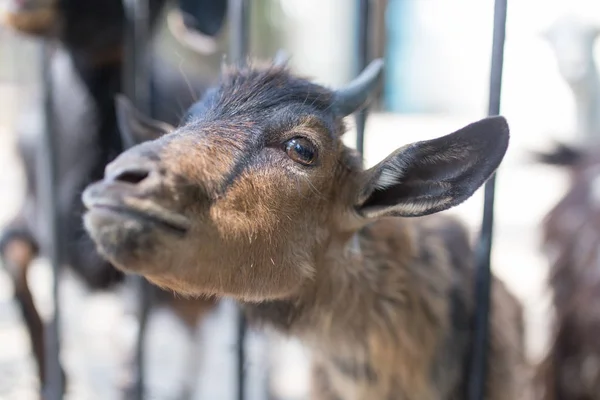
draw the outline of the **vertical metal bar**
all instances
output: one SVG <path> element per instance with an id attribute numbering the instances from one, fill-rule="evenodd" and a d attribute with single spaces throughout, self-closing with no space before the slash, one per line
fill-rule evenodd
<path id="1" fill-rule="evenodd" d="M 125 59 L 123 71 L 123 85 L 126 95 L 131 98 L 137 109 L 147 115 L 151 114 L 150 81 L 150 71 L 148 67 L 147 50 L 149 43 L 149 18 L 150 12 L 148 0 L 123 0 L 125 20 Z M 138 314 L 138 332 L 134 353 L 136 372 L 136 380 L 133 397 L 137 400 L 145 399 L 144 390 L 145 386 L 144 349 L 148 319 L 154 302 L 152 286 L 143 278 L 138 276 L 132 276 L 131 279 L 135 290 L 139 293 Z"/>
<path id="2" fill-rule="evenodd" d="M 229 0 L 228 4 L 230 37 L 229 50 L 232 64 L 233 63 L 243 64 L 244 63 L 249 51 L 249 35 L 250 3 L 248 0 Z"/>
<path id="3" fill-rule="evenodd" d="M 244 400 L 245 398 L 246 376 L 245 371 L 246 357 L 245 342 L 247 331 L 247 322 L 243 310 L 239 310 L 237 338 L 238 342 L 236 355 L 238 360 L 237 365 L 237 377 L 238 385 L 237 400 Z"/>
<path id="4" fill-rule="evenodd" d="M 53 91 L 51 73 L 52 42 L 46 41 L 42 43 L 42 75 L 44 90 L 44 113 L 45 127 L 39 148 L 38 179 L 39 191 L 41 198 L 43 210 L 42 216 L 46 219 L 46 227 L 49 239 L 48 256 L 53 272 L 53 286 L 52 290 L 53 298 L 54 314 L 51 320 L 47 325 L 45 331 L 45 366 L 46 384 L 43 389 L 44 399 L 53 400 L 59 400 L 63 398 L 64 390 L 64 384 L 60 359 L 60 307 L 59 302 L 61 249 L 62 250 L 58 203 L 57 145 L 56 140 L 53 106 Z"/>
<path id="5" fill-rule="evenodd" d="M 370 0 L 358 0 L 358 22 L 357 37 L 356 60 L 356 65 L 359 73 L 365 68 L 370 60 L 369 44 L 370 12 Z M 368 110 L 366 106 L 356 114 L 356 150 L 362 155 L 364 151 L 364 134 Z"/>
<path id="6" fill-rule="evenodd" d="M 135 78 L 134 80 L 135 72 L 136 58 L 135 35 L 135 26 L 133 12 L 134 14 L 133 7 L 130 0 L 122 0 L 122 4 L 124 13 L 123 37 L 124 49 L 121 82 L 122 83 L 121 90 L 132 102 L 135 102 Z"/>
<path id="7" fill-rule="evenodd" d="M 250 12 L 250 5 L 248 0 L 229 0 L 228 4 L 229 30 L 229 52 L 230 62 L 239 65 L 243 65 L 246 61 L 249 50 L 249 34 Z M 245 345 L 247 329 L 247 322 L 243 310 L 239 309 L 238 314 L 237 349 L 236 355 L 237 357 L 237 379 L 238 385 L 237 400 L 245 400 L 246 376 L 245 372 L 246 360 L 246 354 Z"/>
<path id="8" fill-rule="evenodd" d="M 149 316 L 153 303 L 152 289 L 149 283 L 142 277 L 136 276 L 132 278 L 135 285 L 135 290 L 139 293 L 138 314 L 138 331 L 135 350 L 135 362 L 137 370 L 134 399 L 141 400 L 145 399 L 144 393 L 145 381 L 144 347 L 146 339 L 146 333 Z"/>
<path id="9" fill-rule="evenodd" d="M 496 175 L 495 174 L 486 182 L 485 189 L 483 218 L 480 238 L 476 254 L 476 278 L 475 282 L 476 308 L 474 338 L 469 376 L 468 396 L 469 400 L 484 400 L 487 375 L 487 356 L 489 345 L 489 318 L 491 283 L 491 254 L 493 238 L 494 206 L 495 184 Z M 494 25 L 492 51 L 489 93 L 488 115 L 498 115 L 500 111 L 501 93 L 507 9 L 507 0 L 495 0 L 494 17 Z"/>
<path id="10" fill-rule="evenodd" d="M 150 71 L 147 65 L 146 51 L 148 47 L 149 37 L 149 7 L 148 0 L 124 0 L 129 32 L 130 35 L 127 43 L 130 47 L 127 49 L 130 53 L 131 58 L 129 59 L 132 65 L 127 68 L 131 74 L 126 78 L 129 82 L 129 89 L 132 90 L 132 100 L 135 106 L 143 113 L 148 114 L 151 112 L 150 86 Z"/>

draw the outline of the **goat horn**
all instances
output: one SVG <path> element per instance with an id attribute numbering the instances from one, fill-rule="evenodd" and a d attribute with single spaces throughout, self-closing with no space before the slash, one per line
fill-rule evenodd
<path id="1" fill-rule="evenodd" d="M 279 49 L 276 53 L 273 59 L 273 65 L 276 66 L 281 67 L 285 66 L 288 62 L 289 60 L 289 56 L 287 52 L 283 49 Z"/>
<path id="2" fill-rule="evenodd" d="M 334 91 L 333 108 L 337 116 L 343 117 L 352 114 L 365 104 L 369 96 L 375 88 L 383 69 L 384 64 L 383 59 L 375 59 L 353 80 L 344 87 Z"/>

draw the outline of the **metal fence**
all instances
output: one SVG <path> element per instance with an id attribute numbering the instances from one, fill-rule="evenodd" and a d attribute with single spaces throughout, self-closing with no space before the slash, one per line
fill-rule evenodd
<path id="1" fill-rule="evenodd" d="M 52 241 L 48 257 L 52 265 L 55 279 L 53 281 L 54 315 L 47 328 L 47 351 L 46 360 L 47 386 L 43 388 L 44 398 L 50 400 L 58 400 L 63 397 L 64 383 L 60 370 L 60 306 L 57 299 L 60 289 L 59 271 L 60 227 L 58 223 L 56 184 L 56 147 L 51 108 L 52 81 L 49 75 L 48 60 L 51 55 L 51 44 L 47 43 L 42 49 L 45 62 L 42 68 L 45 95 L 46 127 L 40 159 L 39 182 L 45 209 L 44 219 Z M 492 241 L 493 207 L 495 181 L 493 177 L 485 186 L 485 203 L 481 238 L 477 253 L 477 298 L 476 339 L 473 346 L 470 374 L 469 400 L 484 399 L 483 391 L 486 373 L 487 330 L 491 279 L 490 274 L 490 256 Z M 126 89 L 126 93 L 140 110 L 147 112 L 151 104 L 148 70 L 144 61 L 149 39 L 148 20 L 148 0 L 123 0 L 127 19 L 126 39 L 126 65 L 123 85 Z M 488 115 L 499 115 L 506 14 L 506 0 L 495 0 L 494 32 Z M 229 0 L 230 49 L 229 62 L 239 62 L 247 57 L 249 45 L 249 12 L 252 2 L 244 0 Z M 362 70 L 373 57 L 369 38 L 373 31 L 371 20 L 373 2 L 368 0 L 358 0 L 353 3 L 358 8 L 359 22 L 356 36 L 355 63 L 357 72 Z M 151 301 L 146 280 L 139 280 L 140 297 L 139 312 L 140 327 L 136 355 L 138 366 L 138 377 L 136 398 L 143 399 L 144 376 L 142 348 L 146 322 Z M 246 331 L 246 322 L 241 311 L 238 318 L 237 373 L 237 399 L 245 399 L 246 356 L 244 347 Z M 356 148 L 362 153 L 368 109 L 364 109 L 356 114 L 357 139 Z"/>

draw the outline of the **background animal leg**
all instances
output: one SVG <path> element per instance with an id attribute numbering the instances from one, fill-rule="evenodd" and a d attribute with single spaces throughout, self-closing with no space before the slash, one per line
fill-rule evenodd
<path id="1" fill-rule="evenodd" d="M 38 251 L 38 246 L 32 236 L 24 232 L 15 230 L 6 232 L 0 243 L 0 256 L 5 267 L 14 285 L 14 297 L 22 313 L 30 339 L 38 370 L 38 375 L 41 387 L 46 383 L 45 370 L 45 356 L 44 325 L 40 315 L 36 308 L 32 294 L 30 290 L 27 275 L 31 263 L 37 255 Z M 61 372 L 64 378 L 64 372 L 61 367 Z"/>

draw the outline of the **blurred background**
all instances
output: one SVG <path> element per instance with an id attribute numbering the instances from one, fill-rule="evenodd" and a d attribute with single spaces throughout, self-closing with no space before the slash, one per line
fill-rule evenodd
<path id="1" fill-rule="evenodd" d="M 577 114 L 575 97 L 559 70 L 556 54 L 542 33 L 556 22 L 568 18 L 580 24 L 600 27 L 600 3 L 592 0 L 509 0 L 501 113 L 506 116 L 511 127 L 511 142 L 507 156 L 499 172 L 496 193 L 495 245 L 493 251 L 493 270 L 525 304 L 528 356 L 536 363 L 546 350 L 549 319 L 546 281 L 548 265 L 540 250 L 540 224 L 543 217 L 565 191 L 566 176 L 559 171 L 531 163 L 527 151 L 545 149 L 554 139 L 575 140 Z M 448 133 L 486 115 L 492 34 L 493 0 L 382 0 L 373 2 L 373 29 L 371 49 L 374 56 L 385 56 L 386 68 L 383 89 L 366 124 L 365 163 L 372 165 L 403 144 Z M 291 66 L 297 72 L 329 86 L 342 85 L 356 74 L 353 54 L 358 11 L 349 0 L 251 0 L 251 57 L 268 58 L 279 48 L 285 48 L 291 56 Z M 77 399 L 116 399 L 118 388 L 127 377 L 121 365 L 135 335 L 136 321 L 129 313 L 120 292 L 90 292 L 65 271 L 61 303 L 63 307 L 63 361 L 70 376 L 70 398 Z M 0 24 L 0 228 L 17 213 L 24 195 L 24 173 L 15 151 L 15 128 L 19 116 L 39 96 L 41 75 L 39 41 Z M 18 310 L 12 300 L 12 284 L 0 268 L 0 399 L 35 399 L 38 385 L 30 347 Z M 188 350 L 186 329 L 166 310 L 160 310 L 151 317 L 148 344 L 148 368 L 151 399 L 172 399 L 186 367 L 179 361 Z M 162 58 L 186 74 L 202 68 L 212 71 L 217 69 L 227 45 L 226 26 L 209 41 L 187 41 L 171 5 L 161 16 L 154 46 Z M 205 326 L 196 333 L 204 344 L 218 336 L 221 341 L 204 352 L 201 370 L 196 398 L 228 399 L 227 385 L 222 383 L 228 367 L 219 356 L 219 347 L 229 352 L 234 330 L 221 323 L 230 332 L 215 336 Z M 301 348 L 282 340 L 281 346 L 290 346 L 272 382 L 282 399 L 300 399 L 306 394 L 306 360 Z M 34 299 L 45 319 L 52 313 L 49 265 L 42 259 L 29 271 Z M 479 229 L 483 198 L 482 191 L 451 212 L 462 216 L 472 227 L 474 238 Z M 566 42 L 559 51 L 581 63 L 592 63 L 598 52 L 598 44 L 577 54 L 579 42 Z M 204 397 L 202 391 L 218 382 L 219 389 Z M 0 12 L 11 7 L 12 0 L 0 0 Z M 354 146 L 353 130 L 344 139 Z"/>

